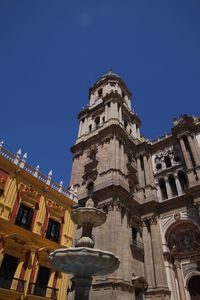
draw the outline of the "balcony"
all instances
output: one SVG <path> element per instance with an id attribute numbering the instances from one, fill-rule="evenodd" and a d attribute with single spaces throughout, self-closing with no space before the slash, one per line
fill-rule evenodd
<path id="1" fill-rule="evenodd" d="M 130 245 L 132 252 L 133 257 L 137 259 L 138 260 L 143 262 L 144 258 L 144 247 L 143 243 L 137 240 L 135 240 L 131 238 L 130 241 Z"/>
<path id="2" fill-rule="evenodd" d="M 135 240 L 131 238 L 130 241 L 130 246 L 136 249 L 144 252 L 144 244 L 141 242 L 137 240 Z"/>
<path id="3" fill-rule="evenodd" d="M 17 278 L 6 276 L 4 276 L 0 275 L 0 291 L 1 299 L 4 300 L 10 299 L 15 300 L 19 299 L 22 295 L 24 291 L 24 289 L 25 281 Z"/>
<path id="4" fill-rule="evenodd" d="M 44 297 L 46 299 L 54 299 L 56 300 L 58 296 L 58 289 L 46 286 L 42 286 L 35 283 L 31 283 L 29 284 L 28 295 L 29 293 L 28 299 L 32 300 L 32 299 L 36 300 L 37 299 L 41 299 L 41 297 Z"/>

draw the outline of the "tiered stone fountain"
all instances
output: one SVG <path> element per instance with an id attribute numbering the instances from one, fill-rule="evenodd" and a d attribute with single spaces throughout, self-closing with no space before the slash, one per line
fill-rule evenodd
<path id="1" fill-rule="evenodd" d="M 96 275 L 105 275 L 114 272 L 119 266 L 120 261 L 113 253 L 97 249 L 93 249 L 94 245 L 94 238 L 92 234 L 92 228 L 102 225 L 106 220 L 106 214 L 102 211 L 94 207 L 93 199 L 89 199 L 86 203 L 86 207 L 79 207 L 73 210 L 71 214 L 71 218 L 75 224 L 82 226 L 82 234 L 80 238 L 77 242 L 75 248 L 58 249 L 51 253 L 49 257 L 55 269 L 62 272 L 73 274 L 72 281 L 72 285 L 75 290 L 75 300 L 89 300 L 89 294 L 92 281 L 92 277 Z"/>

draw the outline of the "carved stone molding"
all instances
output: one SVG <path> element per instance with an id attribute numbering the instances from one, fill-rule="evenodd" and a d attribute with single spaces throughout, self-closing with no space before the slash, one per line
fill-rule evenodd
<path id="1" fill-rule="evenodd" d="M 134 272 L 132 275 L 132 280 L 131 280 L 134 287 L 137 288 L 141 289 L 143 292 L 147 290 L 148 286 L 148 284 L 144 277 L 145 276 L 136 276 Z"/>
<path id="2" fill-rule="evenodd" d="M 142 220 L 143 222 L 143 226 L 147 227 L 152 225 L 156 225 L 157 224 L 157 220 L 156 216 L 148 216 L 150 217 L 146 217 Z"/>
<path id="3" fill-rule="evenodd" d="M 52 201 L 48 200 L 47 203 L 49 213 L 51 218 L 61 223 L 62 223 L 64 219 L 65 209 L 61 206 Z"/>

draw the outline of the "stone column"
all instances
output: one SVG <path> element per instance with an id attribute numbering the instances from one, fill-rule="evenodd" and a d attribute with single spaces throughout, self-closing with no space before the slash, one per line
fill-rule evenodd
<path id="1" fill-rule="evenodd" d="M 120 154 L 119 153 L 120 148 L 119 147 L 119 141 L 115 136 L 115 168 L 118 169 L 119 169 Z"/>
<path id="2" fill-rule="evenodd" d="M 121 124 L 122 122 L 122 109 L 120 104 L 119 111 L 119 120 Z"/>
<path id="3" fill-rule="evenodd" d="M 151 156 L 149 154 L 148 161 L 149 171 L 150 175 L 149 173 L 150 177 L 150 181 L 152 186 L 155 186 L 154 174 L 153 169 Z"/>
<path id="4" fill-rule="evenodd" d="M 145 177 L 146 181 L 146 185 L 150 185 L 151 183 L 150 176 L 150 172 L 147 159 L 147 155 L 145 153 L 143 157 L 144 163 Z"/>
<path id="5" fill-rule="evenodd" d="M 141 128 L 137 127 L 137 133 L 138 139 L 140 136 L 140 129 Z"/>
<path id="6" fill-rule="evenodd" d="M 151 222 L 151 230 L 152 250 L 154 263 L 155 273 L 155 279 L 156 287 L 159 288 L 168 288 L 167 281 L 167 279 L 165 267 L 163 253 L 161 238 L 161 234 L 159 226 L 159 224 L 156 219 L 157 218 L 153 218 Z"/>
<path id="7" fill-rule="evenodd" d="M 110 103 L 110 116 L 111 118 L 115 118 L 115 104 L 112 100 Z"/>
<path id="8" fill-rule="evenodd" d="M 177 173 L 175 176 L 175 181 L 178 193 L 178 195 L 179 195 L 183 194 L 184 190 L 183 192 L 179 179 Z"/>
<path id="9" fill-rule="evenodd" d="M 192 154 L 193 158 L 195 162 L 196 167 L 197 166 L 200 165 L 200 162 L 197 151 L 196 150 L 195 145 L 191 136 L 189 134 L 188 136 L 188 140 Z"/>
<path id="10" fill-rule="evenodd" d="M 121 164 L 121 170 L 124 175 L 125 172 L 125 168 L 124 155 L 125 155 L 124 150 L 124 146 L 125 145 L 121 144 L 121 158 L 120 156 Z"/>
<path id="11" fill-rule="evenodd" d="M 160 203 L 162 200 L 162 198 L 159 184 L 157 183 L 156 182 L 157 196 Z"/>
<path id="12" fill-rule="evenodd" d="M 167 193 L 168 198 L 172 198 L 172 194 L 170 185 L 168 179 L 165 179 L 165 181 Z"/>
<path id="13" fill-rule="evenodd" d="M 105 108 L 105 121 L 109 120 L 108 119 L 108 105 L 106 103 Z"/>
<path id="14" fill-rule="evenodd" d="M 144 187 L 144 177 L 143 172 L 141 168 L 141 164 L 140 159 L 141 158 L 137 157 L 137 164 L 138 178 L 139 184 L 141 189 L 141 187 Z"/>
<path id="15" fill-rule="evenodd" d="M 187 173 L 190 186 L 196 185 L 195 184 L 195 176 L 193 170 L 193 166 L 190 155 L 186 149 L 185 144 L 183 138 L 180 138 L 180 145 L 183 155 L 184 159 L 187 169 Z"/>
<path id="16" fill-rule="evenodd" d="M 153 258 L 152 249 L 151 237 L 150 228 L 150 224 L 149 220 L 144 220 L 143 233 L 144 252 L 144 258 L 145 278 L 148 284 L 148 290 L 155 288 L 155 274 Z"/>
<path id="17" fill-rule="evenodd" d="M 181 266 L 180 262 L 176 260 L 175 263 L 174 262 L 177 277 L 178 285 L 179 290 L 180 300 L 187 300 L 185 292 L 185 290 L 183 278 L 181 270 Z"/>
<path id="18" fill-rule="evenodd" d="M 183 155 L 185 163 L 187 168 L 190 169 L 193 167 L 192 164 L 190 156 L 189 156 L 187 151 L 185 145 L 183 138 L 180 138 L 179 141 L 180 141 L 180 145 Z"/>
<path id="19" fill-rule="evenodd" d="M 80 137 L 82 132 L 82 121 L 80 121 L 78 135 L 78 137 Z"/>
<path id="20" fill-rule="evenodd" d="M 193 142 L 195 146 L 195 148 L 199 158 L 200 160 L 200 146 L 198 142 L 195 133 L 193 136 Z"/>

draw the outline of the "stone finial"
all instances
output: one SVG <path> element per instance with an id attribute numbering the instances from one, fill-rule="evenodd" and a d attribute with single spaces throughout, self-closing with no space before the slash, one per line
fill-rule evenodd
<path id="1" fill-rule="evenodd" d="M 27 153 L 25 153 L 22 158 L 22 159 L 24 162 L 27 158 Z"/>
<path id="2" fill-rule="evenodd" d="M 19 157 L 22 155 L 22 151 L 21 148 L 17 151 L 16 156 Z"/>
<path id="3" fill-rule="evenodd" d="M 52 175 L 52 170 L 50 170 L 48 174 L 48 178 L 51 179 Z"/>
<path id="4" fill-rule="evenodd" d="M 94 200 L 93 202 L 92 198 L 89 198 L 86 203 L 85 207 L 89 208 L 93 208 L 94 206 Z"/>
<path id="5" fill-rule="evenodd" d="M 39 165 L 37 165 L 35 169 L 35 171 L 34 176 L 37 177 L 38 177 L 39 167 Z"/>
<path id="6" fill-rule="evenodd" d="M 3 146 L 4 142 L 3 139 L 0 143 L 0 150 Z"/>
<path id="7" fill-rule="evenodd" d="M 59 185 L 60 185 L 61 188 L 63 185 L 63 181 L 61 180 Z"/>

